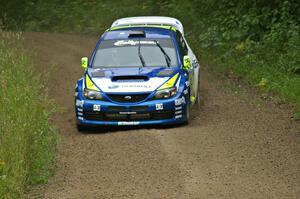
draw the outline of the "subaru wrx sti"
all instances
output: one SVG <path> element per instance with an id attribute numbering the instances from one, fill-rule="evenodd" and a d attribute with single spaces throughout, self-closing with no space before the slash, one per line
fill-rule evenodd
<path id="1" fill-rule="evenodd" d="M 183 26 L 180 21 L 174 18 L 164 17 L 134 17 L 120 19 L 114 22 L 110 28 L 101 36 L 90 58 L 84 57 L 81 59 L 82 66 L 85 70 L 83 77 L 77 81 L 75 92 L 75 110 L 78 130 L 82 130 L 87 126 L 146 125 L 188 123 L 190 116 L 190 110 L 194 103 L 199 103 L 198 85 L 199 69 L 200 68 L 196 57 L 187 42 L 184 36 Z"/>

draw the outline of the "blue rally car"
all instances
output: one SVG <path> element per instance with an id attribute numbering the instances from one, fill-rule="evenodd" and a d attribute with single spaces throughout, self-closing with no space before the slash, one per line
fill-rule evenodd
<path id="1" fill-rule="evenodd" d="M 198 88 L 199 74 L 199 65 L 196 57 L 190 48 L 184 37 L 183 27 L 180 21 L 174 18 L 164 17 L 133 17 L 116 20 L 112 25 L 100 38 L 90 58 L 82 57 L 82 66 L 85 70 L 83 77 L 77 81 L 75 93 L 75 108 L 78 130 L 84 130 L 86 126 L 135 125 L 144 125 L 188 123 L 190 116 L 190 110 L 193 105 L 199 102 Z"/>

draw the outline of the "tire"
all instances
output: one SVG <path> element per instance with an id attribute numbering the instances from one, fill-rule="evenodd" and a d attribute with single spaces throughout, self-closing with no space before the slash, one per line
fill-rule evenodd
<path id="1" fill-rule="evenodd" d="M 197 96 L 195 104 L 197 109 L 200 110 L 201 106 L 200 93 L 198 88 Z"/>
<path id="2" fill-rule="evenodd" d="M 200 110 L 202 101 L 200 95 L 200 75 L 198 78 L 198 87 L 197 94 L 196 103 L 195 104 L 197 109 Z"/>
<path id="3" fill-rule="evenodd" d="M 186 108 L 186 121 L 183 123 L 187 125 L 188 123 L 189 125 L 190 119 L 190 110 L 191 112 L 190 105 L 192 103 L 188 102 Z"/>

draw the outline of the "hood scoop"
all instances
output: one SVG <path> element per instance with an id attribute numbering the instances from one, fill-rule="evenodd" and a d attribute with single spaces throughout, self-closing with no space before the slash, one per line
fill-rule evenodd
<path id="1" fill-rule="evenodd" d="M 116 76 L 112 77 L 112 82 L 144 82 L 149 80 L 149 77 L 147 76 L 132 76 L 128 75 L 130 76 Z"/>

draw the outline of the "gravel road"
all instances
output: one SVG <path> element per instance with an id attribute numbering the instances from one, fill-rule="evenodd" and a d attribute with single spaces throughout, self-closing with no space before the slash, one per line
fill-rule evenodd
<path id="1" fill-rule="evenodd" d="M 133 198 L 141 199 L 146 198 L 209 199 L 214 198 L 246 199 L 254 198 L 271 199 L 300 198 L 300 123 L 292 119 L 292 111 L 285 105 L 273 102 L 266 103 L 260 99 L 259 95 L 243 86 L 237 90 L 226 79 L 217 77 L 207 69 L 202 69 L 201 80 L 201 94 L 204 103 L 200 111 L 193 110 L 194 117 L 189 125 L 170 128 L 155 128 L 115 129 L 106 133 L 95 131 L 84 134 L 77 132 L 75 125 L 75 117 L 73 107 L 74 86 L 76 81 L 82 74 L 83 70 L 80 66 L 80 57 L 90 54 L 96 43 L 98 37 L 72 34 L 40 33 L 25 33 L 26 47 L 37 52 L 39 72 L 44 73 L 50 73 L 48 88 L 50 95 L 63 108 L 62 112 L 56 114 L 53 120 L 60 132 L 61 138 L 59 146 L 56 174 L 51 178 L 43 193 L 43 197 L 48 199 Z"/>

